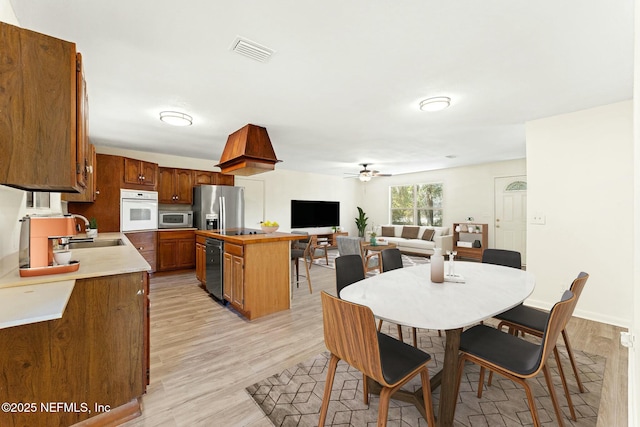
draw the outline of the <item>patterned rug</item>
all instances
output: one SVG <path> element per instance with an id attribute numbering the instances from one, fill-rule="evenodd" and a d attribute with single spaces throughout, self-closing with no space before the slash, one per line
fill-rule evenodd
<path id="1" fill-rule="evenodd" d="M 317 426 L 329 359 L 329 353 L 323 353 L 250 386 L 246 390 L 275 426 Z M 476 397 L 479 374 L 479 367 L 467 363 L 462 380 L 455 416 L 455 426 L 524 426 L 533 424 L 524 390 L 518 385 L 503 377 L 494 375 L 492 386 L 486 387 L 481 400 Z M 574 350 L 582 381 L 587 391 L 579 393 L 564 347 L 558 345 L 578 421 L 571 421 L 554 358 L 549 360 L 557 397 L 564 416 L 563 423 L 568 426 L 595 426 L 606 358 Z M 327 419 L 327 426 L 361 426 L 376 425 L 379 396 L 371 395 L 369 406 L 364 405 L 362 393 L 362 374 L 341 361 L 335 379 Z M 537 376 L 530 380 L 542 426 L 558 426 L 543 374 Z M 425 422 L 414 405 L 391 399 L 389 411 L 388 426 L 427 426 Z M 444 337 L 438 337 L 437 331 L 418 330 L 419 347 L 434 356 L 429 365 L 430 374 L 434 375 L 442 367 L 444 352 Z M 415 390 L 420 386 L 419 377 L 403 387 L 408 390 Z M 395 327 L 384 322 L 383 331 L 393 336 Z M 432 394 L 436 415 L 439 399 L 439 388 Z M 404 334 L 406 341 L 410 335 L 408 328 Z"/>
<path id="2" fill-rule="evenodd" d="M 325 258 L 319 258 L 314 260 L 313 265 L 318 265 L 326 268 L 330 268 L 335 269 L 335 259 L 339 256 L 338 249 L 331 249 L 327 252 L 329 264 L 327 265 Z M 429 263 L 429 258 L 421 256 L 402 254 L 403 267 L 407 267 L 416 265 L 421 264 Z M 369 272 L 369 274 L 375 274 L 375 272 Z"/>

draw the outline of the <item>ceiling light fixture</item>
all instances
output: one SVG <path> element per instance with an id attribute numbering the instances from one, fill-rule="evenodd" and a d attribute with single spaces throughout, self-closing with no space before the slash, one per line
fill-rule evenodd
<path id="1" fill-rule="evenodd" d="M 424 100 L 420 102 L 420 109 L 423 111 L 427 111 L 431 112 L 438 111 L 445 109 L 450 106 L 451 99 L 448 97 L 435 97 L 429 98 Z"/>
<path id="2" fill-rule="evenodd" d="M 173 111 L 161 111 L 160 114 L 160 120 L 168 124 L 175 126 L 190 126 L 193 120 L 191 116 L 184 113 L 177 112 Z"/>

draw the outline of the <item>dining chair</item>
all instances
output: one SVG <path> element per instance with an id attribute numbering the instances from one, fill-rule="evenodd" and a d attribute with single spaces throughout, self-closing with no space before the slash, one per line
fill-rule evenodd
<path id="1" fill-rule="evenodd" d="M 379 252 L 375 252 L 366 256 L 362 247 L 363 241 L 359 237 L 337 236 L 336 239 L 339 255 L 357 254 L 360 255 L 365 273 L 374 270 L 378 270 L 380 265 L 380 256 Z"/>
<path id="2" fill-rule="evenodd" d="M 291 260 L 294 262 L 296 279 L 296 287 L 299 287 L 299 261 L 302 257 L 305 267 L 306 275 L 305 277 L 307 281 L 310 293 L 312 293 L 312 286 L 310 276 L 308 258 L 306 255 L 309 250 L 311 239 L 308 237 L 304 239 L 292 241 L 291 246 Z M 308 232 L 298 231 L 292 231 L 291 234 L 298 234 L 308 236 Z"/>
<path id="3" fill-rule="evenodd" d="M 310 263 L 313 263 L 314 260 L 324 258 L 327 266 L 329 265 L 328 254 L 328 244 L 320 244 L 318 241 L 318 236 L 312 235 L 310 238 L 310 244 L 309 253 Z"/>
<path id="4" fill-rule="evenodd" d="M 382 265 L 382 273 L 404 267 L 403 266 L 402 257 L 400 250 L 396 248 L 388 248 L 390 249 L 385 249 L 380 252 L 380 258 Z M 416 328 L 412 328 L 413 347 L 417 347 L 417 332 Z M 397 327 L 398 339 L 403 342 L 403 337 L 402 326 L 398 324 Z M 383 321 L 381 318 L 379 321 L 377 330 L 380 331 L 382 327 Z"/>
<path id="5" fill-rule="evenodd" d="M 508 250 L 500 249 L 484 249 L 482 256 L 482 263 L 492 264 L 510 267 L 520 269 L 522 268 L 521 257 L 520 252 Z"/>
<path id="6" fill-rule="evenodd" d="M 571 316 L 578 297 L 568 290 L 563 295 L 560 301 L 553 306 L 545 323 L 542 343 L 533 343 L 483 324 L 476 325 L 466 330 L 461 334 L 458 367 L 456 397 L 458 394 L 466 360 L 480 366 L 480 380 L 477 395 L 479 399 L 482 395 L 482 383 L 485 369 L 495 372 L 521 385 L 525 391 L 534 426 L 541 426 L 532 390 L 526 379 L 535 377 L 541 370 L 543 372 L 558 421 L 559 426 L 563 427 L 562 414 L 557 399 L 547 362 L 550 354 L 555 351 L 557 338 Z"/>
<path id="7" fill-rule="evenodd" d="M 511 309 L 495 316 L 499 320 L 498 329 L 502 329 L 505 326 L 509 328 L 510 332 L 517 333 L 518 331 L 540 337 L 542 336 L 545 324 L 549 315 L 548 311 L 537 309 L 529 306 L 519 305 Z M 580 379 L 577 367 L 565 327 L 561 331 L 567 353 L 580 393 L 584 393 L 585 389 Z M 573 292 L 576 296 L 576 305 L 589 276 L 586 272 L 580 272 L 576 279 L 572 283 L 569 290 Z M 557 361 L 560 370 L 560 360 Z"/>
<path id="8" fill-rule="evenodd" d="M 344 255 L 340 256 L 335 259 L 336 283 L 336 288 L 337 296 L 340 297 L 340 291 L 345 287 L 351 284 L 364 279 L 365 275 L 361 258 L 359 255 L 352 254 L 350 255 Z"/>
<path id="9" fill-rule="evenodd" d="M 430 427 L 435 426 L 429 375 L 427 364 L 432 358 L 429 354 L 386 335 L 376 331 L 374 315 L 370 308 L 334 297 L 323 291 L 321 294 L 325 345 L 331 353 L 318 425 L 324 427 L 328 410 L 334 378 L 338 362 L 342 360 L 363 373 L 363 402 L 368 405 L 368 392 L 367 377 L 379 383 L 381 387 L 378 414 L 378 426 L 386 426 L 388 415 L 389 401 L 392 394 L 417 375 L 420 374 L 427 421 Z"/>

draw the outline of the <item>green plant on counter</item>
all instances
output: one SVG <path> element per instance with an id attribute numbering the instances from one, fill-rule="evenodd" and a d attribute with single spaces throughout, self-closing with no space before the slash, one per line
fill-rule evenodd
<path id="1" fill-rule="evenodd" d="M 358 229 L 358 236 L 362 238 L 363 237 L 365 237 L 365 232 L 367 225 L 368 218 L 361 207 L 357 207 L 359 214 L 359 216 L 355 218 L 355 222 Z"/>
<path id="2" fill-rule="evenodd" d="M 97 219 L 94 217 L 93 217 L 89 219 L 89 229 L 96 229 L 98 228 Z"/>

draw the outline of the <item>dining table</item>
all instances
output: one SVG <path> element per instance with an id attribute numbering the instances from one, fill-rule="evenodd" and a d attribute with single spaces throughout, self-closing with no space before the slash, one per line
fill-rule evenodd
<path id="1" fill-rule="evenodd" d="M 520 304 L 533 292 L 535 285 L 534 275 L 528 271 L 491 264 L 456 260 L 445 266 L 445 271 L 452 273 L 441 283 L 432 282 L 430 276 L 430 264 L 422 264 L 398 269 L 379 274 L 354 283 L 342 289 L 339 295 L 342 299 L 369 307 L 377 318 L 404 326 L 445 331 L 444 360 L 442 368 L 431 378 L 431 389 L 441 386 L 437 422 L 440 427 L 453 425 L 456 397 L 459 345 L 463 328 L 471 326 Z M 413 402 L 424 416 L 422 393 L 420 389 L 413 394 L 400 389 L 393 397 Z"/>

